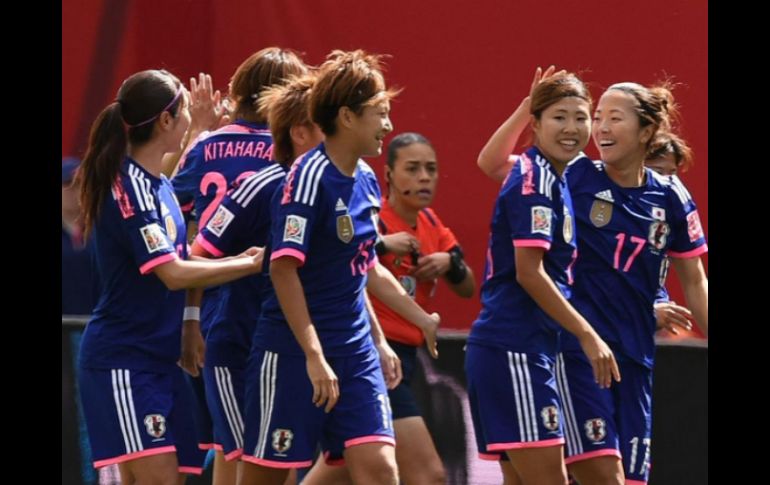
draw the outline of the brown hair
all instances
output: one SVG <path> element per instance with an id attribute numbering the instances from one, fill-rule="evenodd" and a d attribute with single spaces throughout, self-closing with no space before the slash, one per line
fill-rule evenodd
<path id="1" fill-rule="evenodd" d="M 543 111 L 563 98 L 568 97 L 577 97 L 586 101 L 589 105 L 589 110 L 592 103 L 592 99 L 589 91 L 585 84 L 574 73 L 560 72 L 543 80 L 534 90 L 531 97 L 530 108 L 530 112 L 536 119 L 540 119 Z"/>
<path id="2" fill-rule="evenodd" d="M 299 75 L 307 73 L 307 67 L 296 53 L 292 50 L 275 47 L 268 47 L 257 52 L 248 57 L 236 70 L 231 80 L 230 89 L 230 97 L 235 104 L 233 116 L 257 123 L 267 123 L 267 116 L 258 106 L 257 102 L 263 90 L 273 85 L 281 84 L 294 75 Z"/>
<path id="3" fill-rule="evenodd" d="M 367 53 L 361 49 L 349 52 L 336 50 L 327 56 L 327 60 L 319 68 L 318 80 L 310 98 L 310 112 L 312 120 L 318 125 L 326 136 L 332 136 L 337 132 L 336 119 L 340 108 L 346 106 L 359 116 L 365 107 L 376 104 L 384 98 L 392 100 L 401 90 L 387 89 L 382 73 L 381 56 Z"/>
<path id="4" fill-rule="evenodd" d="M 693 164 L 692 150 L 683 139 L 671 132 L 658 132 L 653 138 L 647 150 L 646 160 L 651 160 L 659 158 L 669 154 L 673 156 L 677 168 L 681 168 L 681 172 L 686 172 Z"/>
<path id="5" fill-rule="evenodd" d="M 619 90 L 631 96 L 636 102 L 635 110 L 642 128 L 652 125 L 654 129 L 653 134 L 647 144 L 648 151 L 658 133 L 671 133 L 673 129 L 673 121 L 678 119 L 678 109 L 671 91 L 673 85 L 666 81 L 658 85 L 648 88 L 638 83 L 628 82 L 613 84 L 607 90 Z"/>
<path id="6" fill-rule="evenodd" d="M 101 204 L 110 191 L 117 176 L 128 145 L 138 146 L 147 142 L 151 139 L 156 121 L 163 112 L 167 111 L 176 118 L 183 95 L 183 87 L 178 78 L 164 70 L 146 70 L 133 74 L 124 81 L 118 91 L 116 100 L 105 108 L 98 116 L 91 127 L 88 147 L 76 179 L 81 185 L 80 200 L 83 212 L 86 235 L 90 232 L 99 214 Z"/>
<path id="7" fill-rule="evenodd" d="M 310 95 L 317 79 L 315 74 L 307 74 L 302 76 L 293 77 L 285 85 L 275 85 L 264 90 L 259 100 L 259 111 L 267 114 L 267 118 L 273 137 L 274 157 L 277 162 L 282 163 L 288 162 L 298 155 L 294 153 L 290 131 L 292 126 L 310 126 L 309 107 Z"/>

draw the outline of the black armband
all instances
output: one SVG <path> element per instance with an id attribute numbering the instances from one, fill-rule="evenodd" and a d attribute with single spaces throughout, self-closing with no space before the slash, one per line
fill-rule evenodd
<path id="1" fill-rule="evenodd" d="M 384 255 L 388 252 L 383 239 L 379 238 L 375 244 L 374 247 L 376 253 L 378 257 L 382 257 Z"/>
<path id="2" fill-rule="evenodd" d="M 445 274 L 445 275 L 450 284 L 459 284 L 467 277 L 468 269 L 464 261 L 464 256 L 460 246 L 456 246 L 449 251 L 450 259 L 450 268 Z"/>

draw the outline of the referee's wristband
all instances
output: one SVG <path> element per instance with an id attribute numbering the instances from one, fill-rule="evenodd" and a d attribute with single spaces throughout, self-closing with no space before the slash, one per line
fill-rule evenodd
<path id="1" fill-rule="evenodd" d="M 183 321 L 192 320 L 200 321 L 200 307 L 192 306 L 188 306 L 184 308 Z"/>
<path id="2" fill-rule="evenodd" d="M 383 239 L 379 239 L 376 243 L 374 247 L 376 254 L 380 257 L 387 253 L 387 249 L 386 247 Z"/>

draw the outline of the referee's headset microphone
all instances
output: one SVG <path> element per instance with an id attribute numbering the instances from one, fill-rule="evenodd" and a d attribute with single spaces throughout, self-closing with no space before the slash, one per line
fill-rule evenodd
<path id="1" fill-rule="evenodd" d="M 386 172 L 386 176 L 388 184 L 398 192 L 402 194 L 403 196 L 407 196 L 410 195 L 411 191 L 409 190 L 402 190 L 397 187 L 393 180 L 390 169 L 389 168 Z"/>

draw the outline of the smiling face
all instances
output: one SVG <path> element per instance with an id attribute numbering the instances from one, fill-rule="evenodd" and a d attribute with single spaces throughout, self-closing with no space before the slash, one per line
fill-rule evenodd
<path id="1" fill-rule="evenodd" d="M 654 127 L 649 125 L 642 128 L 636 109 L 637 103 L 634 97 L 627 93 L 617 89 L 610 89 L 602 95 L 594 115 L 593 139 L 600 153 L 602 160 L 609 165 L 618 167 L 641 163 L 646 153 L 646 147 L 654 131 Z"/>
<path id="2" fill-rule="evenodd" d="M 558 165 L 564 165 L 576 157 L 588 142 L 591 130 L 590 113 L 590 105 L 586 100 L 573 96 L 563 98 L 544 109 L 539 118 L 535 118 L 531 124 L 536 137 L 536 145 L 551 162 Z"/>
<path id="3" fill-rule="evenodd" d="M 363 156 L 379 156 L 382 152 L 384 137 L 394 129 L 389 117 L 390 111 L 390 103 L 388 98 L 384 97 L 382 100 L 374 104 L 365 106 L 361 111 L 360 115 L 352 114 L 353 122 L 351 127 L 356 136 L 359 143 L 359 153 Z"/>
<path id="4" fill-rule="evenodd" d="M 396 158 L 393 163 L 393 168 L 386 167 L 386 179 L 390 185 L 390 198 L 395 203 L 396 201 L 416 210 L 420 210 L 430 205 L 435 195 L 438 178 L 438 165 L 435 152 L 431 146 L 424 143 L 418 142 L 399 148 L 396 153 Z"/>

